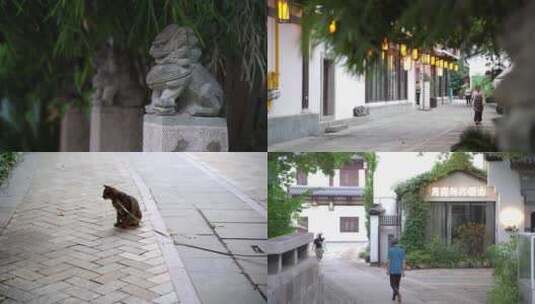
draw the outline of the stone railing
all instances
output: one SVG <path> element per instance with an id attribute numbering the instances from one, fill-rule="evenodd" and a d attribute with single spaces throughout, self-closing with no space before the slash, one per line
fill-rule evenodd
<path id="1" fill-rule="evenodd" d="M 268 255 L 268 302 L 273 304 L 292 303 L 298 304 L 302 303 L 313 304 L 321 303 L 322 285 L 320 281 L 319 268 L 317 258 L 309 256 L 309 249 L 313 239 L 313 233 L 297 233 L 271 239 L 267 242 L 265 250 Z"/>

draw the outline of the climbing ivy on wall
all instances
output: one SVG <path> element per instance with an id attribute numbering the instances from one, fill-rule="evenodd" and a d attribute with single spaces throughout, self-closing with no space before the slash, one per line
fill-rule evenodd
<path id="1" fill-rule="evenodd" d="M 401 238 L 401 242 L 409 252 L 418 249 L 423 249 L 425 245 L 425 233 L 428 215 L 428 203 L 422 199 L 423 190 L 426 186 L 455 171 L 462 171 L 484 177 L 486 177 L 486 173 L 472 164 L 473 159 L 472 154 L 464 152 L 454 152 L 443 155 L 443 159 L 436 163 L 433 168 L 429 171 L 414 177 L 396 186 L 395 190 L 398 201 L 402 204 L 406 217 L 404 229 Z"/>

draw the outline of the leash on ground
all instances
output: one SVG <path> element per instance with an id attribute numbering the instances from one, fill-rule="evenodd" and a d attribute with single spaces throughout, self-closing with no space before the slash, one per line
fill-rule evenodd
<path id="1" fill-rule="evenodd" d="M 253 255 L 241 254 L 225 252 L 211 249 L 204 247 L 194 245 L 185 243 L 178 242 L 171 236 L 165 233 L 155 229 L 153 231 L 163 236 L 173 239 L 173 244 L 179 246 L 187 247 L 191 248 L 205 251 L 218 254 L 227 256 L 244 257 L 267 257 L 267 255 L 257 254 L 259 255 Z"/>

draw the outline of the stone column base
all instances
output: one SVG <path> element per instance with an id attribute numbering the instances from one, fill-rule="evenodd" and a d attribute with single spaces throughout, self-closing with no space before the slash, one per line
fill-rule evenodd
<path id="1" fill-rule="evenodd" d="M 143 134 L 143 151 L 152 152 L 176 152 L 180 151 L 197 152 L 206 151 L 211 152 L 228 151 L 228 135 L 226 119 L 218 117 L 194 117 L 174 115 L 172 116 L 160 116 L 152 114 L 146 114 L 144 117 Z"/>
<path id="2" fill-rule="evenodd" d="M 131 108 L 117 107 L 113 106 L 111 107 L 93 107 L 91 115 L 90 151 L 109 151 L 118 152 L 141 151 L 142 145 L 142 126 L 143 108 Z"/>
<path id="3" fill-rule="evenodd" d="M 84 111 L 78 108 L 71 107 L 64 115 L 61 121 L 60 142 L 59 150 L 63 152 L 85 152 L 89 151 L 89 117 Z"/>

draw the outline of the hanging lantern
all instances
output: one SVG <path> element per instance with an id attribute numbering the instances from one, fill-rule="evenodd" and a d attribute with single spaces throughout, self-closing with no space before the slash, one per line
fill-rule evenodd
<path id="1" fill-rule="evenodd" d="M 384 38 L 384 40 L 382 44 L 382 50 L 384 51 L 388 51 L 389 47 L 388 39 L 386 38 Z"/>
<path id="2" fill-rule="evenodd" d="M 334 34 L 336 32 L 337 28 L 336 21 L 334 20 L 332 20 L 329 25 L 329 33 Z"/>
<path id="3" fill-rule="evenodd" d="M 400 54 L 402 57 L 406 57 L 408 52 L 407 50 L 407 46 L 405 44 L 401 44 L 400 47 Z"/>
<path id="4" fill-rule="evenodd" d="M 459 68 L 457 64 L 454 65 L 454 70 L 457 71 L 458 71 Z"/>
<path id="5" fill-rule="evenodd" d="M 439 76 L 443 76 L 443 69 L 441 67 L 437 67 L 436 71 L 437 69 L 437 75 Z"/>
<path id="6" fill-rule="evenodd" d="M 454 70 L 454 64 L 455 63 L 451 62 L 449 64 L 449 70 Z"/>
<path id="7" fill-rule="evenodd" d="M 419 52 L 417 48 L 413 48 L 415 49 L 412 49 L 412 59 L 413 61 L 417 61 L 419 58 Z"/>
<path id="8" fill-rule="evenodd" d="M 289 0 L 277 0 L 277 12 L 278 22 L 281 23 L 289 23 L 290 21 L 290 5 Z"/>
<path id="9" fill-rule="evenodd" d="M 431 56 L 430 59 L 430 64 L 434 66 L 435 64 L 436 66 L 436 58 L 435 56 Z"/>

